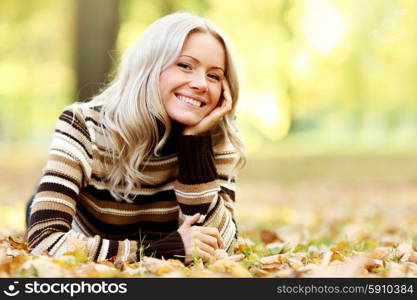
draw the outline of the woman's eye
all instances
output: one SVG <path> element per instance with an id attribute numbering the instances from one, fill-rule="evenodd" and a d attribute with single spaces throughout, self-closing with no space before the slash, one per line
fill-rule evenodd
<path id="1" fill-rule="evenodd" d="M 208 74 L 208 77 L 218 81 L 220 81 L 220 76 L 219 76 L 215 74 Z"/>
<path id="2" fill-rule="evenodd" d="M 186 70 L 191 70 L 191 66 L 185 63 L 177 63 L 177 67 L 178 66 L 181 68 L 188 69 Z"/>

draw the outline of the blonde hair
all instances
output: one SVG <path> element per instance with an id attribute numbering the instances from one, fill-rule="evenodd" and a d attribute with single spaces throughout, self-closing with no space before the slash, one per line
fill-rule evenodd
<path id="1" fill-rule="evenodd" d="M 234 168 L 229 176 L 230 181 L 235 174 L 236 170 L 242 167 L 246 162 L 243 150 L 243 144 L 239 136 L 234 120 L 239 88 L 238 81 L 232 57 L 230 53 L 230 45 L 226 37 L 219 28 L 207 19 L 185 12 L 177 12 L 158 19 L 146 29 L 141 38 L 124 53 L 114 79 L 105 89 L 86 103 L 77 103 L 73 107 L 83 107 L 102 106 L 100 113 L 101 122 L 106 141 L 112 150 L 108 153 L 113 162 L 105 180 L 110 183 L 112 195 L 118 200 L 123 199 L 129 201 L 128 196 L 135 187 L 140 186 L 141 182 L 150 183 L 151 179 L 140 171 L 152 154 L 158 156 L 157 152 L 163 146 L 171 131 L 171 122 L 163 106 L 159 89 L 159 77 L 162 71 L 171 65 L 179 55 L 185 41 L 189 34 L 195 32 L 206 32 L 211 34 L 223 44 L 226 54 L 226 79 L 229 84 L 233 103 L 232 111 L 226 115 L 217 127 L 212 131 L 213 145 L 225 145 L 230 142 L 236 150 L 237 158 Z M 157 124 L 158 120 L 165 126 L 165 132 L 160 140 Z M 119 190 L 120 185 L 124 186 L 123 192 Z"/>

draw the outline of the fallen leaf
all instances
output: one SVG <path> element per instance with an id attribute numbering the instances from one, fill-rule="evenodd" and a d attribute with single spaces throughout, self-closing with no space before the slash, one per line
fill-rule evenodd
<path id="1" fill-rule="evenodd" d="M 268 244 L 275 242 L 283 242 L 276 233 L 270 230 L 261 230 L 260 233 L 260 237 L 263 243 Z"/>

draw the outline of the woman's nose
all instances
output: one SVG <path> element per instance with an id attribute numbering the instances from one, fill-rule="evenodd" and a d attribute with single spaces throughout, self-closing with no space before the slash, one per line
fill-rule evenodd
<path id="1" fill-rule="evenodd" d="M 189 86 L 194 89 L 196 89 L 200 91 L 207 91 L 207 82 L 206 75 L 199 72 L 198 73 L 196 72 L 193 76 L 192 80 L 190 81 Z"/>

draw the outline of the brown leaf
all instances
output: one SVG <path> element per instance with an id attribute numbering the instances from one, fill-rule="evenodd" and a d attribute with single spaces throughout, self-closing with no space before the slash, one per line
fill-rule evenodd
<path id="1" fill-rule="evenodd" d="M 260 235 L 260 237 L 263 243 L 268 244 L 275 242 L 283 242 L 283 241 L 275 232 L 268 230 L 261 230 Z"/>
<path id="2" fill-rule="evenodd" d="M 14 248 L 20 250 L 27 250 L 27 247 L 25 242 L 23 238 L 18 236 L 9 236 L 8 239 L 9 244 Z"/>

